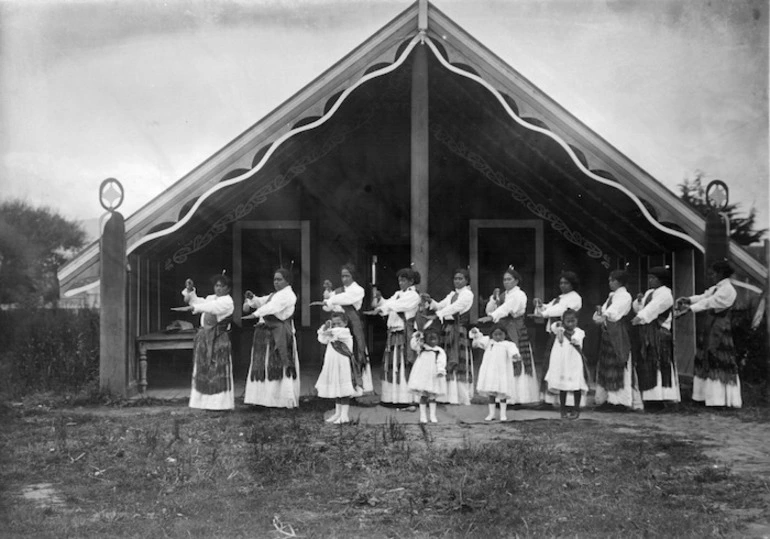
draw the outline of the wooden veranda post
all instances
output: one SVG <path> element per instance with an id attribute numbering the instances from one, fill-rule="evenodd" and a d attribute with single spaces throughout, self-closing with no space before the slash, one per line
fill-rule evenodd
<path id="1" fill-rule="evenodd" d="M 429 217 L 429 163 L 429 144 L 428 107 L 429 103 L 428 72 L 428 60 L 426 46 L 423 42 L 415 48 L 415 56 L 412 68 L 411 115 L 411 258 L 416 270 L 420 272 L 423 282 L 427 285 L 429 277 L 429 243 L 428 239 Z M 421 7 L 426 4 L 422 2 Z"/>
<path id="2" fill-rule="evenodd" d="M 127 274 L 127 262 L 124 217 L 117 210 L 123 200 L 123 187 L 117 180 L 110 178 L 102 182 L 100 189 L 100 203 L 110 213 L 101 236 L 100 247 L 100 389 L 115 395 L 126 396 L 128 380 L 127 322 L 127 298 L 126 294 Z"/>

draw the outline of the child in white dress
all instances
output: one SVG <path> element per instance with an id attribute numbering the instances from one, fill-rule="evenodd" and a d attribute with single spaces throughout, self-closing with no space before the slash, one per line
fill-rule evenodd
<path id="1" fill-rule="evenodd" d="M 430 408 L 430 422 L 437 423 L 436 409 L 437 405 L 436 398 L 446 395 L 447 389 L 446 373 L 447 357 L 444 349 L 439 346 L 439 334 L 437 328 L 429 327 L 423 332 L 417 331 L 412 335 L 410 346 L 418 355 L 412 368 L 407 384 L 410 391 L 419 399 L 420 423 L 428 423 L 427 408 Z"/>
<path id="2" fill-rule="evenodd" d="M 495 416 L 496 402 L 499 402 L 500 412 L 500 421 L 507 421 L 507 401 L 515 396 L 516 381 L 514 375 L 513 363 L 522 361 L 517 345 L 506 339 L 507 335 L 504 326 L 494 325 L 489 337 L 484 336 L 476 327 L 469 332 L 474 347 L 483 349 L 484 353 L 478 376 L 477 389 L 478 393 L 489 397 L 489 413 L 485 419 L 487 421 L 492 421 Z"/>
<path id="3" fill-rule="evenodd" d="M 582 393 L 588 391 L 582 349 L 585 332 L 577 326 L 578 319 L 577 312 L 571 309 L 567 309 L 562 316 L 561 322 L 554 322 L 551 326 L 551 330 L 555 337 L 549 360 L 549 368 L 545 378 L 549 388 L 559 391 L 562 418 L 578 419 Z M 568 392 L 573 392 L 574 405 L 568 410 L 566 403 Z"/>
<path id="4" fill-rule="evenodd" d="M 339 312 L 333 312 L 330 319 L 321 326 L 317 332 L 319 342 L 326 345 L 323 367 L 315 386 L 320 398 L 335 399 L 335 412 L 326 421 L 330 423 L 339 424 L 349 423 L 349 415 L 350 397 L 356 396 L 351 368 L 351 360 L 353 353 L 353 337 L 347 326 L 348 320 L 346 314 Z"/>

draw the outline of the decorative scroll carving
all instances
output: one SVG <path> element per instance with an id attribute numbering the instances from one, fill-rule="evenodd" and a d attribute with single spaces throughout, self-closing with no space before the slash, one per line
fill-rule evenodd
<path id="1" fill-rule="evenodd" d="M 370 116 L 366 116 L 354 125 L 341 125 L 333 129 L 329 136 L 320 147 L 316 147 L 313 151 L 301 157 L 289 166 L 285 174 L 278 174 L 266 184 L 257 189 L 247 201 L 237 205 L 216 221 L 203 233 L 197 235 L 187 242 L 165 261 L 164 266 L 166 270 L 173 268 L 174 264 L 182 264 L 187 261 L 189 256 L 205 247 L 217 236 L 225 232 L 229 224 L 247 216 L 258 206 L 264 203 L 270 195 L 280 190 L 286 186 L 297 176 L 305 172 L 308 166 L 322 158 L 345 141 L 347 136 L 362 125 L 368 122 Z"/>
<path id="2" fill-rule="evenodd" d="M 612 266 L 610 256 L 603 253 L 599 246 L 585 238 L 581 233 L 573 230 L 559 217 L 542 204 L 534 202 L 524 190 L 510 180 L 503 174 L 495 170 L 486 162 L 482 156 L 472 150 L 463 142 L 453 138 L 451 134 L 439 125 L 432 125 L 431 130 L 437 140 L 443 144 L 453 153 L 469 162 L 478 172 L 498 186 L 510 192 L 513 198 L 529 210 L 535 216 L 547 221 L 551 224 L 551 228 L 558 232 L 568 241 L 584 249 L 589 257 L 600 260 L 601 264 L 608 269 Z"/>

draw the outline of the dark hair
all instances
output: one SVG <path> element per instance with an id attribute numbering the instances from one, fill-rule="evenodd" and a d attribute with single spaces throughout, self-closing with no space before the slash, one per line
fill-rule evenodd
<path id="1" fill-rule="evenodd" d="M 618 282 L 623 286 L 627 285 L 628 276 L 627 272 L 623 270 L 615 270 L 610 272 L 609 278 Z"/>
<path id="2" fill-rule="evenodd" d="M 564 312 L 561 317 L 562 321 L 569 316 L 574 316 L 577 320 L 578 318 L 578 312 L 573 309 L 569 308 L 564 311 Z"/>
<path id="3" fill-rule="evenodd" d="M 572 271 L 562 271 L 560 275 L 560 279 L 564 279 L 568 281 L 572 287 L 576 292 L 580 284 L 579 279 L 576 273 Z"/>
<path id="4" fill-rule="evenodd" d="M 341 266 L 340 271 L 346 270 L 350 273 L 353 280 L 353 281 L 357 281 L 357 271 L 355 265 L 351 263 L 346 263 Z"/>
<path id="5" fill-rule="evenodd" d="M 397 278 L 403 277 L 408 280 L 413 282 L 414 286 L 420 283 L 420 275 L 417 271 L 410 268 L 403 268 L 397 271 Z"/>
<path id="6" fill-rule="evenodd" d="M 293 280 L 292 276 L 291 271 L 285 268 L 279 268 L 275 270 L 274 274 L 276 273 L 280 273 L 287 282 L 290 286 L 291 285 Z"/>
<path id="7" fill-rule="evenodd" d="M 467 284 L 470 285 L 470 273 L 468 269 L 464 268 L 457 268 L 453 270 L 453 275 L 452 273 L 453 279 L 458 273 L 463 275 L 465 279 Z"/>
<path id="8" fill-rule="evenodd" d="M 330 319 L 337 318 L 341 319 L 346 325 L 349 323 L 349 319 L 345 312 L 341 311 L 333 311 L 330 316 Z"/>
<path id="9" fill-rule="evenodd" d="M 491 329 L 489 335 L 491 339 L 491 337 L 495 331 L 499 330 L 502 331 L 505 336 L 505 339 L 508 340 L 508 334 L 504 326 L 500 324 L 494 324 Z"/>
<path id="10" fill-rule="evenodd" d="M 210 279 L 211 285 L 215 285 L 219 282 L 223 284 L 229 288 L 232 288 L 232 281 L 226 274 L 222 273 L 213 275 Z"/>
<path id="11" fill-rule="evenodd" d="M 504 272 L 504 274 L 508 274 L 516 280 L 517 280 L 518 284 L 523 284 L 523 280 L 521 276 L 512 266 L 508 266 Z"/>
<path id="12" fill-rule="evenodd" d="M 434 334 L 440 337 L 440 333 L 439 328 L 435 327 L 432 325 L 423 330 L 423 334 L 426 338 L 428 334 Z"/>
<path id="13" fill-rule="evenodd" d="M 717 275 L 721 276 L 722 279 L 730 277 L 734 272 L 733 268 L 727 260 L 720 260 L 712 263 L 710 267 Z"/>
<path id="14" fill-rule="evenodd" d="M 671 275 L 669 270 L 664 266 L 657 266 L 649 269 L 648 271 L 648 275 L 652 275 L 658 278 L 662 285 L 669 286 L 671 282 Z"/>

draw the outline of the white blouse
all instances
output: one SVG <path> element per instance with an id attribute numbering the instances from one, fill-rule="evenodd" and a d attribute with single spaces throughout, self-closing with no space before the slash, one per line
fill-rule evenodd
<path id="1" fill-rule="evenodd" d="M 541 310 L 541 315 L 545 318 L 560 318 L 568 308 L 579 312 L 582 307 L 582 297 L 574 290 L 564 294 L 562 294 L 543 306 Z M 551 327 L 547 325 L 547 332 L 551 333 Z"/>
<path id="2" fill-rule="evenodd" d="M 527 307 L 527 294 L 517 286 L 505 292 L 504 301 L 502 305 L 498 306 L 496 302 L 492 296 L 486 306 L 486 313 L 491 316 L 494 323 L 507 316 L 517 318 L 524 315 Z"/>
<path id="3" fill-rule="evenodd" d="M 737 293 L 729 278 L 726 278 L 721 280 L 714 286 L 705 291 L 703 294 L 691 296 L 689 299 L 691 303 L 690 309 L 695 313 L 710 309 L 715 309 L 718 313 L 732 307 L 737 297 Z"/>
<path id="4" fill-rule="evenodd" d="M 208 314 L 216 315 L 218 322 L 233 314 L 234 308 L 234 304 L 232 298 L 229 294 L 223 296 L 209 295 L 204 299 L 197 296 L 195 289 L 190 292 L 185 288 L 182 293 L 185 302 L 193 307 L 193 314 L 203 313 L 200 323 L 203 326 L 203 315 Z"/>
<path id="5" fill-rule="evenodd" d="M 617 322 L 629 313 L 632 307 L 632 297 L 625 287 L 621 286 L 613 292 L 610 292 L 609 296 L 601 308 L 601 315 L 611 322 Z"/>
<path id="6" fill-rule="evenodd" d="M 286 287 L 269 295 L 260 297 L 255 296 L 251 299 L 247 299 L 244 303 L 244 311 L 246 306 L 253 310 L 256 309 L 253 314 L 260 319 L 259 322 L 264 322 L 264 316 L 273 315 L 280 320 L 285 321 L 294 315 L 297 298 L 291 286 Z"/>
<path id="7" fill-rule="evenodd" d="M 404 323 L 398 313 L 403 312 L 408 320 L 416 315 L 420 302 L 420 297 L 413 285 L 406 290 L 404 291 L 399 290 L 390 298 L 386 300 L 381 300 L 376 306 L 382 314 L 387 316 L 387 325 L 389 329 L 404 329 Z"/>
<path id="8" fill-rule="evenodd" d="M 672 292 L 670 288 L 666 286 L 661 286 L 657 288 L 647 290 L 641 301 L 634 299 L 633 308 L 637 317 L 639 317 L 644 324 L 649 324 L 664 312 L 672 307 L 674 302 Z M 661 326 L 666 329 L 671 329 L 672 316 L 670 312 Z M 652 296 L 650 302 L 645 305 L 647 300 L 650 295 Z"/>
<path id="9" fill-rule="evenodd" d="M 455 315 L 463 314 L 469 311 L 473 303 L 474 295 L 469 285 L 449 293 L 441 302 L 432 301 L 430 308 L 435 311 L 437 316 L 441 321 L 446 320 L 453 320 Z M 452 297 L 457 293 L 457 299 L 452 303 Z"/>
<path id="10" fill-rule="evenodd" d="M 352 305 L 356 310 L 360 310 L 364 300 L 365 292 L 364 288 L 359 285 L 354 281 L 351 285 L 344 287 L 342 292 L 332 292 L 329 298 L 324 300 L 324 309 L 328 308 L 338 310 L 333 308 L 343 306 Z"/>

